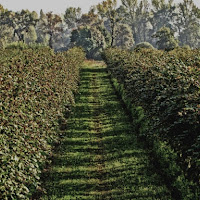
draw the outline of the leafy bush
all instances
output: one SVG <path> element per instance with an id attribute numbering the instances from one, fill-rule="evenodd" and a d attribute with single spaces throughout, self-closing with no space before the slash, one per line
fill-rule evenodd
<path id="1" fill-rule="evenodd" d="M 74 46 L 79 46 L 83 48 L 86 53 L 87 58 L 92 59 L 96 59 L 100 60 L 101 58 L 101 54 L 103 50 L 106 46 L 106 41 L 103 34 L 99 30 L 94 27 L 81 27 L 72 31 L 71 40 L 71 45 Z"/>
<path id="2" fill-rule="evenodd" d="M 6 49 L 21 49 L 21 50 L 29 48 L 28 47 L 28 45 L 23 42 L 13 42 L 9 44 L 6 46 Z"/>
<path id="3" fill-rule="evenodd" d="M 173 50 L 173 49 L 178 47 L 179 42 L 176 38 L 175 40 L 174 32 L 168 27 L 162 27 L 152 36 L 158 39 L 157 43 L 158 49 L 161 49 L 167 51 Z"/>
<path id="4" fill-rule="evenodd" d="M 81 49 L 76 48 L 72 49 L 67 52 L 63 53 L 54 54 L 52 50 L 48 48 L 35 49 L 35 50 L 29 48 L 15 49 L 12 48 L 0 51 L 0 114 L 1 118 L 0 125 L 0 199 L 28 199 L 31 194 L 40 184 L 40 173 L 47 161 L 47 157 L 51 155 L 51 144 L 57 140 L 59 135 L 59 120 L 63 118 L 65 113 L 69 112 L 69 108 L 74 102 L 73 92 L 76 91 L 79 78 L 79 67 L 84 58 L 84 54 Z"/>
<path id="5" fill-rule="evenodd" d="M 147 49 L 132 52 L 116 49 L 107 49 L 104 54 L 104 59 L 108 66 L 108 68 L 114 78 L 116 78 L 118 82 L 124 85 L 125 94 L 125 98 L 130 99 L 130 103 L 136 107 L 141 106 L 148 122 L 148 129 L 138 128 L 139 134 L 148 138 L 151 140 L 157 139 L 169 143 L 179 155 L 179 163 L 187 176 L 192 180 L 198 183 L 200 182 L 200 124 L 200 107 L 199 103 L 200 95 L 200 84 L 199 80 L 200 70 L 200 54 L 199 50 L 187 50 L 179 48 L 169 52 Z"/>
<path id="6" fill-rule="evenodd" d="M 23 42 L 19 41 L 20 42 L 13 42 L 7 45 L 6 48 L 7 49 L 19 49 L 21 50 L 28 49 L 32 48 L 30 49 L 42 49 L 46 47 L 42 44 L 33 43 L 27 44 Z"/>
<path id="7" fill-rule="evenodd" d="M 154 47 L 148 42 L 140 42 L 142 43 L 138 43 L 135 47 L 135 49 L 145 48 L 150 49 L 154 49 Z"/>

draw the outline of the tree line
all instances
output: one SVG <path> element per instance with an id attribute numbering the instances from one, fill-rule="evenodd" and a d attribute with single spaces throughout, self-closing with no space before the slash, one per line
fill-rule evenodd
<path id="1" fill-rule="evenodd" d="M 199 48 L 200 44 L 200 9 L 194 4 L 193 0 L 184 0 L 180 3 L 174 3 L 173 0 L 151 0 L 151 3 L 147 0 L 121 0 L 121 5 L 117 8 L 117 0 L 107 0 L 91 7 L 88 13 L 82 13 L 81 8 L 67 7 L 65 13 L 58 15 L 51 12 L 45 13 L 41 10 L 39 14 L 35 11 L 23 10 L 19 12 L 13 12 L 0 5 L 0 47 L 4 48 L 14 42 L 21 42 L 29 44 L 36 43 L 49 46 L 57 51 L 60 50 L 66 50 L 74 46 L 82 46 L 85 50 L 89 58 L 99 58 L 102 51 L 107 47 L 112 46 L 116 46 L 123 49 L 129 49 L 141 47 L 170 50 L 180 46 L 187 48 Z"/>

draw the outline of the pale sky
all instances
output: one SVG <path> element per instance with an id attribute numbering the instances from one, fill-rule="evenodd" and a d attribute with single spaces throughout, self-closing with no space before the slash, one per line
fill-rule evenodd
<path id="1" fill-rule="evenodd" d="M 83 13 L 87 12 L 92 5 L 96 5 L 101 2 L 103 1 L 101 0 L 0 0 L 0 4 L 4 6 L 4 8 L 15 11 L 19 11 L 23 9 L 27 9 L 31 11 L 35 10 L 35 11 L 39 12 L 41 8 L 45 12 L 52 11 L 59 14 L 64 13 L 67 7 L 81 7 L 83 12 Z M 200 7 L 200 0 L 194 0 L 195 4 L 199 7 Z M 174 0 L 174 2 L 180 2 L 183 0 Z M 118 0 L 118 2 L 122 2 L 119 0 Z"/>

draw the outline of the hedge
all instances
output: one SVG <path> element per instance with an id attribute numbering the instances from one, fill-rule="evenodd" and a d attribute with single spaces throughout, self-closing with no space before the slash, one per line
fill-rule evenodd
<path id="1" fill-rule="evenodd" d="M 41 47 L 39 48 L 26 48 L 28 49 L 11 48 L 0 51 L 0 142 L 0 199 L 28 199 L 31 195 L 40 185 L 40 175 L 42 170 L 47 162 L 47 158 L 51 155 L 52 144 L 59 139 L 59 121 L 62 121 L 69 111 L 74 101 L 74 97 L 73 93 L 77 90 L 77 86 L 79 79 L 79 70 L 80 66 L 83 61 L 85 56 L 82 50 L 77 48 L 72 49 L 67 52 L 55 54 L 50 48 Z"/>
<path id="2" fill-rule="evenodd" d="M 171 146 L 173 150 L 177 155 L 177 162 L 184 172 L 185 176 L 191 181 L 200 184 L 200 97 L 200 50 L 195 50 L 177 49 L 170 52 L 166 52 L 157 50 L 145 49 L 134 51 L 128 51 L 111 48 L 104 51 L 103 57 L 113 78 L 123 87 L 119 90 L 123 91 L 123 98 L 127 103 L 130 109 L 138 115 L 138 117 L 135 115 L 134 123 L 140 137 L 145 138 L 150 141 L 160 141 L 164 144 Z"/>

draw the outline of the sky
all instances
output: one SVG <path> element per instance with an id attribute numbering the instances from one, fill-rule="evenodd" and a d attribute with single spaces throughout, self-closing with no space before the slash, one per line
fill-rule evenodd
<path id="1" fill-rule="evenodd" d="M 59 14 L 64 13 L 67 7 L 81 7 L 83 13 L 86 13 L 92 5 L 96 5 L 101 2 L 103 1 L 101 0 L 0 0 L 0 4 L 4 6 L 4 8 L 7 8 L 8 10 L 19 11 L 23 9 L 27 9 L 31 11 L 35 11 L 39 12 L 41 8 L 45 12 L 53 11 L 55 13 Z M 199 7 L 200 7 L 200 0 L 194 0 L 195 4 Z M 174 0 L 175 3 L 184 1 L 182 0 Z M 118 2 L 122 2 L 119 0 L 118 0 Z"/>

